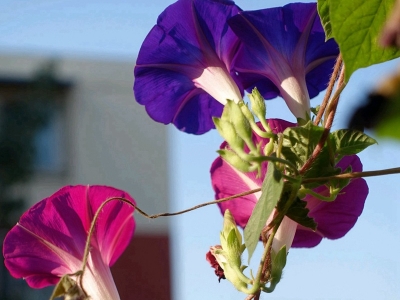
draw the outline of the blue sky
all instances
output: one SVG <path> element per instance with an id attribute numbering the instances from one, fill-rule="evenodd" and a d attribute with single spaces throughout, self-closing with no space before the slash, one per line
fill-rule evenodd
<path id="1" fill-rule="evenodd" d="M 324 240 L 317 248 L 302 250 L 290 250 L 283 280 L 272 295 L 264 295 L 261 299 L 350 299 L 355 300 L 400 299 L 400 259 L 398 253 L 400 246 L 400 176 L 367 178 L 370 190 L 362 216 L 351 232 L 342 239 L 335 241 Z M 0 15 L 0 51 L 41 54 L 56 56 L 79 56 L 89 58 L 101 58 L 113 60 L 133 60 L 139 50 L 141 42 L 154 24 L 160 12 L 173 1 L 158 0 L 146 1 L 93 1 L 3 0 Z M 210 246 L 218 243 L 219 232 L 222 225 L 222 218 L 216 206 L 212 206 L 172 219 L 172 249 L 174 261 L 174 300 L 193 299 L 245 299 L 226 281 L 218 282 L 212 270 L 205 261 L 205 254 Z M 209 173 L 209 169 L 222 140 L 215 131 L 197 137 L 179 132 L 172 126 L 168 129 L 171 137 L 171 188 L 172 210 L 179 210 L 213 199 Z M 342 97 L 334 127 L 338 129 L 345 126 L 347 118 L 354 107 L 380 78 L 391 72 L 399 62 L 395 61 L 364 70 L 356 71 Z M 360 155 L 366 171 L 400 166 L 400 143 L 387 140 L 379 140 L 379 144 L 371 147 Z M 295 121 L 281 99 L 268 101 L 268 116 Z M 283 5 L 288 1 L 237 0 L 237 4 L 246 10 Z M 316 99 L 311 103 L 316 105 L 320 100 Z"/>

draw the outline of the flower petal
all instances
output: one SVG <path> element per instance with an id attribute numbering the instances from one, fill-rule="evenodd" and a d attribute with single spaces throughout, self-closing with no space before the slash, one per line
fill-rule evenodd
<path id="1" fill-rule="evenodd" d="M 333 202 L 324 202 L 310 196 L 306 196 L 307 206 L 310 210 L 309 215 L 317 222 L 317 230 L 315 233 L 299 225 L 292 247 L 310 247 L 317 246 L 324 236 L 329 239 L 337 239 L 343 237 L 355 224 L 358 218 L 362 213 L 365 201 L 368 194 L 368 187 L 364 178 L 352 179 L 349 184 L 341 192 Z M 353 172 L 357 172 L 362 171 L 362 165 L 360 159 L 355 155 L 345 157 L 336 165 L 344 170 L 351 165 Z M 328 194 L 327 187 L 320 187 L 314 190 L 322 194 Z"/>
<path id="2" fill-rule="evenodd" d="M 254 11 L 242 12 L 228 20 L 230 26 L 244 44 L 239 50 L 234 63 L 234 68 L 238 73 L 245 90 L 250 91 L 256 86 L 267 100 L 273 98 L 279 94 L 284 98 L 292 112 L 299 117 L 308 107 L 309 97 L 315 97 L 321 90 L 325 89 L 336 57 L 339 53 L 338 47 L 333 39 L 325 42 L 325 35 L 318 16 L 315 3 L 294 3 L 278 8 L 273 8 Z"/>
<path id="3" fill-rule="evenodd" d="M 19 278 L 24 277 L 31 287 L 39 288 L 56 283 L 64 275 L 78 271 L 81 267 L 87 237 L 91 222 L 97 210 L 104 201 L 112 197 L 123 197 L 134 203 L 133 199 L 125 192 L 110 187 L 100 186 L 69 186 L 63 188 L 51 196 L 37 203 L 23 215 L 17 225 L 13 227 L 4 240 L 3 252 L 5 259 L 5 264 L 13 276 Z M 135 224 L 132 216 L 133 208 L 119 201 L 112 201 L 105 206 L 101 212 L 96 224 L 96 229 L 91 241 L 91 247 L 99 252 L 104 265 L 108 266 L 116 260 L 128 244 L 132 236 Z"/>
<path id="4" fill-rule="evenodd" d="M 237 37 L 227 25 L 226 20 L 241 11 L 232 1 L 224 0 L 179 0 L 167 8 L 159 17 L 157 22 L 146 38 L 140 50 L 135 69 L 135 77 L 134 90 L 136 100 L 141 104 L 146 106 L 146 110 L 154 120 L 165 124 L 173 123 L 180 129 L 190 133 L 201 134 L 215 127 L 210 117 L 222 115 L 222 103 L 226 103 L 226 99 L 240 100 L 242 92 L 234 81 L 235 73 L 231 72 L 231 61 L 239 44 Z"/>

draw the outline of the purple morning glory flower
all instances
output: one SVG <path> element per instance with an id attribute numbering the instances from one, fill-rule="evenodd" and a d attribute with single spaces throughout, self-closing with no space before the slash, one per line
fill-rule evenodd
<path id="1" fill-rule="evenodd" d="M 313 247 L 319 244 L 324 237 L 330 239 L 337 239 L 343 237 L 355 224 L 363 209 L 366 198 L 368 194 L 368 187 L 364 179 L 359 178 L 357 179 L 352 179 L 349 184 L 345 187 L 333 202 L 325 202 L 309 195 L 304 199 L 307 203 L 307 207 L 309 210 L 309 216 L 313 218 L 317 224 L 317 229 L 315 232 L 308 228 L 303 227 L 287 217 L 285 217 L 275 237 L 273 244 L 273 250 L 279 250 L 284 243 L 288 248 L 293 247 Z M 244 173 L 237 170 L 227 163 L 219 156 L 213 163 L 211 169 L 211 177 L 216 199 L 227 197 L 236 194 L 253 189 L 261 187 L 266 173 L 266 163 L 262 170 L 262 176 L 257 178 L 257 172 Z M 259 192 L 229 201 L 218 204 L 223 215 L 226 209 L 229 209 L 238 225 L 242 227 L 246 226 L 254 207 L 262 192 Z M 359 158 L 355 155 L 344 157 L 336 166 L 344 170 L 351 166 L 353 172 L 357 172 L 362 171 L 362 165 Z M 273 132 L 278 133 L 282 132 L 288 127 L 296 126 L 297 125 L 283 120 L 275 119 L 269 119 L 268 122 Z M 262 148 L 266 145 L 269 140 L 255 135 L 253 137 L 255 144 L 261 143 Z M 329 192 L 326 186 L 321 186 L 313 190 L 323 195 L 328 196 Z M 226 145 L 225 141 L 221 146 L 223 149 Z"/>
<path id="2" fill-rule="evenodd" d="M 135 97 L 138 102 L 146 107 L 148 113 L 155 121 L 167 124 L 172 123 L 181 130 L 189 133 L 200 134 L 207 132 L 214 127 L 212 116 L 220 116 L 227 99 L 238 101 L 242 98 L 242 92 L 235 82 L 235 73 L 231 72 L 232 60 L 239 45 L 239 41 L 226 22 L 228 18 L 237 14 L 240 10 L 233 1 L 225 0 L 180 0 L 169 6 L 159 17 L 156 24 L 147 36 L 139 52 L 134 73 L 135 77 L 134 88 Z"/>
<path id="3" fill-rule="evenodd" d="M 94 216 L 97 210 L 103 202 L 112 197 L 121 197 L 135 203 L 133 199 L 125 192 L 111 187 L 101 186 L 66 186 L 51 196 L 37 203 L 25 213 L 7 235 L 4 241 L 3 252 L 5 264 L 13 277 L 25 279 L 32 288 L 41 288 L 59 283 L 61 277 L 67 274 L 73 274 L 81 269 L 87 237 Z M 83 287 L 91 299 L 120 299 L 109 267 L 114 263 L 127 247 L 133 235 L 135 224 L 132 207 L 119 201 L 111 201 L 104 206 L 97 220 L 94 234 L 91 239 L 89 256 L 85 272 L 83 276 Z"/>
<path id="4" fill-rule="evenodd" d="M 339 49 L 333 38 L 325 43 L 325 35 L 317 11 L 316 3 L 293 3 L 283 7 L 266 9 L 254 11 L 244 11 L 233 17 L 227 22 L 240 39 L 242 44 L 234 61 L 234 70 L 238 72 L 243 87 L 249 92 L 256 86 L 265 99 L 271 99 L 279 95 L 285 100 L 289 108 L 296 117 L 304 118 L 310 109 L 309 99 L 315 97 L 318 93 L 326 88 L 335 60 L 339 53 Z"/>

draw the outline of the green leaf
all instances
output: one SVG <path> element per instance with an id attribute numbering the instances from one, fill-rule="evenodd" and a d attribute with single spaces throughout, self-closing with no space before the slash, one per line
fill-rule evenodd
<path id="1" fill-rule="evenodd" d="M 52 294 L 49 300 L 53 300 L 62 296 L 66 296 L 65 299 L 77 299 L 88 300 L 88 298 L 83 296 L 84 295 L 81 289 L 77 284 L 76 281 L 71 278 L 70 279 L 70 275 L 64 275 L 60 280 L 54 289 Z"/>
<path id="2" fill-rule="evenodd" d="M 283 141 L 282 154 L 285 159 L 295 164 L 300 169 L 311 155 L 319 142 L 324 130 L 322 127 L 316 126 L 310 121 L 306 125 L 287 128 L 283 133 Z M 306 178 L 311 178 L 329 176 L 337 174 L 341 171 L 335 169 L 331 160 L 327 146 L 325 145 L 315 161 L 303 176 Z M 321 185 L 321 183 L 310 183 L 305 185 L 306 187 L 311 188 Z"/>
<path id="3" fill-rule="evenodd" d="M 314 220 L 314 219 L 308 216 L 309 210 L 310 209 L 306 208 L 307 202 L 303 201 L 298 198 L 292 205 L 286 214 L 287 218 L 288 217 L 299 224 L 303 226 L 312 229 L 314 232 L 317 228 L 317 224 Z"/>
<path id="4" fill-rule="evenodd" d="M 329 36 L 333 36 L 338 44 L 345 64 L 345 80 L 348 81 L 350 77 L 356 70 L 393 59 L 400 56 L 400 50 L 393 48 L 381 48 L 378 44 L 378 40 L 383 26 L 394 4 L 394 0 L 319 0 L 320 12 L 323 16 L 323 22 L 330 24 L 331 30 L 328 28 Z"/>
<path id="5" fill-rule="evenodd" d="M 326 40 L 332 38 L 332 30 L 330 21 L 329 8 L 330 0 L 319 0 L 317 5 L 318 13 L 319 13 L 322 25 L 323 25 L 326 36 Z"/>
<path id="6" fill-rule="evenodd" d="M 244 230 L 244 238 L 246 247 L 248 250 L 249 262 L 259 241 L 261 232 L 265 225 L 268 219 L 280 198 L 283 187 L 283 181 L 282 174 L 277 170 L 272 162 L 268 162 L 268 168 L 262 187 L 262 193 L 254 208 L 251 216 Z"/>
<path id="7" fill-rule="evenodd" d="M 356 154 L 360 152 L 370 146 L 377 143 L 376 140 L 370 137 L 362 132 L 356 130 L 342 129 L 331 133 L 331 138 L 332 136 L 335 146 L 335 150 L 336 148 L 335 154 L 342 156 L 345 155 L 351 155 Z"/>
<path id="8" fill-rule="evenodd" d="M 296 164 L 299 168 L 303 165 L 313 152 L 315 147 L 318 143 L 323 133 L 323 128 L 318 126 L 313 125 L 311 121 L 302 126 L 292 127 L 287 127 L 283 133 L 283 144 L 282 153 L 286 159 Z"/>

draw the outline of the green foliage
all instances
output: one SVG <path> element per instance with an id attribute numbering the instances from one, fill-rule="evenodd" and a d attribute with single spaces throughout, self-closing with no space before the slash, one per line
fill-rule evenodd
<path id="1" fill-rule="evenodd" d="M 324 131 L 323 127 L 316 126 L 310 121 L 305 124 L 306 125 L 295 127 L 288 127 L 283 133 L 283 141 L 282 154 L 286 160 L 293 162 L 300 169 L 309 158 L 318 144 Z M 339 170 L 334 167 L 333 160 L 329 152 L 327 145 L 324 146 L 313 165 L 304 173 L 304 178 L 311 178 L 329 176 L 338 174 Z M 320 183 L 311 183 L 306 185 L 309 187 L 314 187 L 320 185 Z"/>
<path id="2" fill-rule="evenodd" d="M 314 219 L 308 216 L 309 211 L 310 210 L 306 208 L 307 202 L 303 201 L 298 198 L 296 200 L 290 207 L 286 214 L 287 218 L 288 217 L 299 224 L 303 226 L 311 229 L 315 231 L 317 227 L 317 223 L 314 220 Z"/>
<path id="3" fill-rule="evenodd" d="M 244 238 L 246 247 L 248 250 L 249 262 L 260 238 L 260 234 L 268 219 L 280 198 L 283 187 L 283 181 L 282 174 L 275 167 L 274 163 L 268 161 L 268 168 L 262 187 L 262 193 L 254 208 L 251 216 L 244 230 Z"/>
<path id="4" fill-rule="evenodd" d="M 325 33 L 326 37 L 326 40 L 332 38 L 332 30 L 330 21 L 330 17 L 329 13 L 330 7 L 329 8 L 330 2 L 330 0 L 319 0 L 317 4 L 318 11 L 320 16 L 321 22 L 324 28 Z"/>
<path id="5" fill-rule="evenodd" d="M 318 0 L 318 11 L 328 38 L 333 37 L 337 42 L 341 51 L 345 66 L 345 78 L 347 82 L 354 71 L 361 68 L 366 67 L 393 59 L 400 56 L 400 50 L 394 49 L 383 49 L 378 44 L 378 39 L 385 21 L 393 6 L 395 0 Z"/>
<path id="6" fill-rule="evenodd" d="M 335 154 L 340 156 L 357 154 L 365 149 L 370 146 L 377 143 L 376 140 L 370 137 L 362 132 L 355 130 L 342 129 L 331 133 L 331 138 L 333 142 L 335 149 Z"/>

